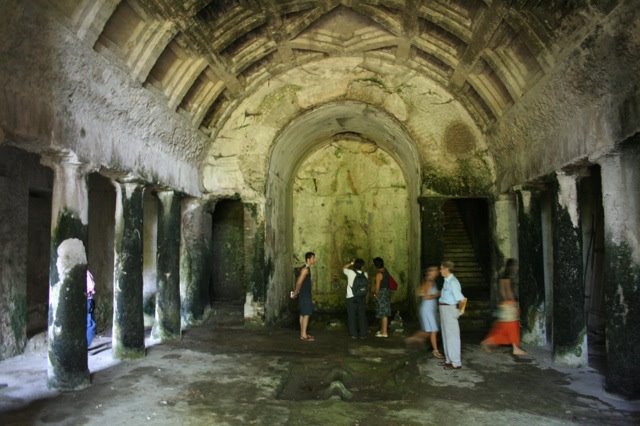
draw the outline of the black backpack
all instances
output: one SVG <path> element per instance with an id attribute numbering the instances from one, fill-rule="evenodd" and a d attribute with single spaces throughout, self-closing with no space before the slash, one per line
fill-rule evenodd
<path id="1" fill-rule="evenodd" d="M 363 272 L 355 271 L 356 275 L 353 282 L 352 287 L 352 292 L 355 297 L 362 297 L 366 296 L 368 292 L 368 288 L 369 284 L 368 279 Z"/>

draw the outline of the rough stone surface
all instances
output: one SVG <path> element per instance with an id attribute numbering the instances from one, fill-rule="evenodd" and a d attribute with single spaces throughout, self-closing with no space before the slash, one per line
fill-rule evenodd
<path id="1" fill-rule="evenodd" d="M 303 264 L 305 251 L 315 251 L 318 260 L 314 273 L 314 303 L 319 309 L 328 311 L 345 310 L 346 282 L 342 267 L 351 260 L 359 257 L 365 260 L 365 270 L 369 273 L 371 286 L 375 269 L 372 263 L 373 258 L 379 256 L 385 260 L 385 264 L 400 283 L 400 288 L 393 295 L 393 302 L 403 300 L 414 292 L 408 286 L 415 286 L 418 277 L 408 277 L 408 263 L 410 256 L 406 253 L 408 236 L 408 195 L 403 175 L 397 163 L 386 153 L 373 144 L 363 141 L 335 138 L 331 143 L 313 153 L 301 164 L 293 181 L 293 245 L 296 264 Z"/>
<path id="2" fill-rule="evenodd" d="M 553 251 L 554 255 L 553 272 L 553 341 L 554 355 L 558 361 L 573 365 L 586 365 L 588 361 L 588 354 L 586 346 L 586 322 L 584 308 L 584 287 L 582 265 L 582 253 L 581 234 L 579 230 L 576 215 L 570 213 L 577 211 L 577 199 L 570 197 L 575 195 L 575 180 L 571 177 L 565 177 L 565 181 L 558 181 L 555 191 L 556 201 L 553 208 L 554 215 L 553 226 Z"/>
<path id="3" fill-rule="evenodd" d="M 545 293 L 541 217 L 540 194 L 536 191 L 528 191 L 524 190 L 517 193 L 518 207 L 518 244 L 520 309 L 522 313 L 521 322 L 523 329 L 523 338 L 532 341 L 545 342 L 545 327 L 544 307 Z"/>
<path id="4" fill-rule="evenodd" d="M 115 357 L 122 359 L 144 356 L 143 284 L 142 240 L 143 202 L 143 188 L 138 182 L 115 182 L 117 198 L 115 215 L 116 219 L 114 246 L 114 306 L 113 329 L 113 352 Z"/>
<path id="5" fill-rule="evenodd" d="M 157 288 L 155 312 L 155 320 L 152 332 L 152 336 L 156 339 L 162 341 L 181 338 L 180 281 L 179 275 L 180 269 L 179 259 L 180 249 L 180 234 L 181 210 L 180 195 L 171 191 L 164 191 L 157 194 L 159 200 L 158 229 L 157 274 Z"/>
<path id="6" fill-rule="evenodd" d="M 406 350 L 401 335 L 385 339 L 351 340 L 344 331 L 314 330 L 316 342 L 300 342 L 294 329 L 251 330 L 219 327 L 208 323 L 185 333 L 183 341 L 149 347 L 145 359 L 112 365 L 106 351 L 91 357 L 93 383 L 90 390 L 49 395 L 37 386 L 42 380 L 44 359 L 33 357 L 25 369 L 18 364 L 0 363 L 0 382 L 9 384 L 0 395 L 0 423 L 8 425 L 51 423 L 68 424 L 95 423 L 139 425 L 153 423 L 162 425 L 239 424 L 271 425 L 275 424 L 312 425 L 328 424 L 415 425 L 451 423 L 452 413 L 456 413 L 455 423 L 490 425 L 499 424 L 572 425 L 597 424 L 634 425 L 640 420 L 640 407 L 601 391 L 593 392 L 593 384 L 602 379 L 594 370 L 552 368 L 549 352 L 533 350 L 527 358 L 515 359 L 506 347 L 488 355 L 479 348 L 479 337 L 463 336 L 463 369 L 456 371 L 444 370 L 428 351 Z M 16 396 L 27 391 L 26 382 L 32 387 L 31 393 L 48 397 L 28 405 Z"/>

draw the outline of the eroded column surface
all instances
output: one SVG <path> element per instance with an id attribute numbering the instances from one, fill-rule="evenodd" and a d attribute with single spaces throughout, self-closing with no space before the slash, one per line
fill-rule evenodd
<path id="1" fill-rule="evenodd" d="M 558 362 L 572 366 L 583 366 L 588 364 L 587 337 L 585 309 L 585 292 L 583 279 L 581 231 L 579 227 L 579 222 L 576 177 L 559 172 L 556 176 L 553 228 L 553 293 L 553 343 L 554 359 Z"/>
<path id="2" fill-rule="evenodd" d="M 52 219 L 50 273 L 48 336 L 48 387 L 63 390 L 79 389 L 88 385 L 90 381 L 87 358 L 86 321 L 86 275 L 87 261 L 86 246 L 88 226 L 88 194 L 87 177 L 82 167 L 71 155 L 59 160 L 49 159 L 45 160 L 54 170 L 54 180 L 52 202 Z"/>
<path id="3" fill-rule="evenodd" d="M 244 205 L 244 213 L 245 239 L 244 243 L 246 256 L 244 268 L 247 281 L 247 292 L 244 307 L 244 314 L 245 324 L 264 325 L 265 302 L 266 296 L 267 270 L 265 266 L 265 235 L 264 206 L 259 204 L 253 204 L 249 203 Z"/>
<path id="4" fill-rule="evenodd" d="M 211 274 L 211 254 L 212 218 L 209 210 L 211 206 L 207 201 L 199 199 L 185 199 L 183 203 L 182 228 L 182 239 L 180 261 L 180 277 L 181 313 L 182 327 L 186 327 L 202 319 L 210 300 L 209 291 L 209 281 Z"/>
<path id="5" fill-rule="evenodd" d="M 495 242 L 499 251 L 500 261 L 497 267 L 501 270 L 504 266 L 507 258 L 513 258 L 518 259 L 517 211 L 516 210 L 515 198 L 513 194 L 501 194 L 496 199 L 493 206 L 495 221 L 495 229 L 494 234 Z M 491 291 L 491 298 L 492 306 L 495 306 L 499 301 L 498 279 L 495 275 L 490 283 Z"/>
<path id="6" fill-rule="evenodd" d="M 180 283 L 179 273 L 180 267 L 180 240 L 181 210 L 180 196 L 172 191 L 162 191 L 157 194 L 159 205 L 157 243 L 157 288 L 155 318 L 152 333 L 154 339 L 160 341 L 179 339 L 181 334 Z"/>
<path id="7" fill-rule="evenodd" d="M 621 154 L 610 156 L 600 160 L 602 181 L 605 236 L 605 275 L 604 285 L 606 313 L 606 339 L 607 367 L 605 382 L 607 390 L 631 397 L 640 397 L 640 230 L 640 149 L 637 143 L 635 149 L 627 149 Z"/>
<path id="8" fill-rule="evenodd" d="M 517 192 L 518 214 L 518 246 L 519 268 L 519 291 L 521 314 L 522 336 L 523 342 L 541 346 L 546 344 L 545 291 L 543 252 L 542 241 L 541 208 L 540 195 L 538 191 L 521 190 Z"/>
<path id="9" fill-rule="evenodd" d="M 143 276 L 142 272 L 143 260 L 142 243 L 143 221 L 143 201 L 144 187 L 138 182 L 124 182 L 113 182 L 116 189 L 116 203 L 114 245 L 114 304 L 112 350 L 114 357 L 121 359 L 138 358 L 144 356 L 145 350 L 143 308 Z"/>
<path id="10" fill-rule="evenodd" d="M 2 295 L 0 299 L 0 360 L 17 355 L 22 352 L 27 340 L 27 317 L 28 313 L 27 298 L 27 272 L 28 220 L 29 192 L 26 173 L 21 173 L 26 167 L 17 151 L 0 148 L 0 272 L 0 291 Z M 0 143 L 3 141 L 0 128 Z"/>

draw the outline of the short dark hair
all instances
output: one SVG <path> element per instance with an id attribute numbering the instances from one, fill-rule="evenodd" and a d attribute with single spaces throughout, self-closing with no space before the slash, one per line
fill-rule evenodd
<path id="1" fill-rule="evenodd" d="M 365 263 L 363 259 L 359 258 L 356 258 L 354 261 L 354 269 L 359 270 L 361 270 L 363 267 Z"/>
<path id="2" fill-rule="evenodd" d="M 309 260 L 310 258 L 315 257 L 315 253 L 313 252 L 309 252 L 305 253 L 305 261 Z"/>
<path id="3" fill-rule="evenodd" d="M 446 260 L 441 263 L 441 266 L 446 268 L 451 272 L 453 273 L 454 271 L 454 262 Z"/>
<path id="4" fill-rule="evenodd" d="M 377 257 L 373 259 L 373 262 L 376 268 L 380 268 L 384 267 L 384 262 L 382 258 L 381 257 Z"/>

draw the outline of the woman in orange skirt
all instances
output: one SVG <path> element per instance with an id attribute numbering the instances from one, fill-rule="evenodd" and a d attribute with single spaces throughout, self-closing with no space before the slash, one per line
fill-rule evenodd
<path id="1" fill-rule="evenodd" d="M 520 333 L 519 310 L 516 295 L 515 284 L 514 284 L 518 269 L 518 265 L 516 260 L 511 258 L 507 260 L 504 272 L 499 279 L 499 288 L 501 301 L 498 307 L 498 318 L 487 336 L 481 343 L 482 347 L 488 351 L 492 347 L 503 345 L 511 345 L 513 355 L 527 355 L 520 347 Z"/>

